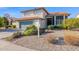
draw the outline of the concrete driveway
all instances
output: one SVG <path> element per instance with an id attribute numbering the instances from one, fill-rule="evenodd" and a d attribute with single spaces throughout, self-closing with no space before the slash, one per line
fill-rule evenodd
<path id="1" fill-rule="evenodd" d="M 11 36 L 14 32 L 0 32 L 0 39 Z"/>
<path id="2" fill-rule="evenodd" d="M 15 32 L 0 32 L 0 51 L 33 51 L 35 50 L 23 47 L 20 46 L 12 43 L 4 40 L 3 38 L 10 36 Z"/>
<path id="3" fill-rule="evenodd" d="M 20 46 L 12 43 L 4 40 L 0 40 L 0 51 L 35 51 L 35 50 L 23 47 Z"/>

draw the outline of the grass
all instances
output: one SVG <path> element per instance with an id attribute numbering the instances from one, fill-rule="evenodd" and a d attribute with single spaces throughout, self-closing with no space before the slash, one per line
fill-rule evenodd
<path id="1" fill-rule="evenodd" d="M 77 31 L 65 31 L 64 34 L 64 39 L 65 43 L 73 45 L 78 45 L 79 47 L 79 32 Z"/>
<path id="2" fill-rule="evenodd" d="M 50 45 L 50 43 L 54 43 L 56 40 L 55 39 L 56 37 L 52 34 L 48 34 L 46 37 L 45 39 L 44 37 L 45 41 L 47 41 Z"/>

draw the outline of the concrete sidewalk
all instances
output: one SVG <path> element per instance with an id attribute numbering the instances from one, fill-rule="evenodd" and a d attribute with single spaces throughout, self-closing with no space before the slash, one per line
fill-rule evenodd
<path id="1" fill-rule="evenodd" d="M 0 51 L 35 51 L 35 50 L 23 47 L 20 46 L 7 41 L 0 39 Z"/>

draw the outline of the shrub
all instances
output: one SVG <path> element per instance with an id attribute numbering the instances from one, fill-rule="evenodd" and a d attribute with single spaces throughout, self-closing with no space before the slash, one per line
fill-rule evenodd
<path id="1" fill-rule="evenodd" d="M 54 26 L 53 25 L 50 25 L 49 24 L 48 29 L 53 30 L 54 28 Z"/>
<path id="2" fill-rule="evenodd" d="M 66 31 L 64 34 L 64 39 L 65 43 L 73 45 L 78 45 L 79 47 L 79 33 L 75 31 Z"/>
<path id="3" fill-rule="evenodd" d="M 62 24 L 54 26 L 54 29 L 64 29 L 66 28 L 62 25 L 64 24 Z"/>
<path id="4" fill-rule="evenodd" d="M 32 34 L 37 34 L 37 29 L 34 25 L 30 25 L 30 27 L 29 25 L 23 33 L 25 36 L 34 35 Z"/>
<path id="5" fill-rule="evenodd" d="M 34 25 L 32 25 L 28 26 L 25 30 L 25 31 L 31 29 L 36 29 L 38 28 Z"/>
<path id="6" fill-rule="evenodd" d="M 6 28 L 16 28 L 16 25 L 7 25 Z"/>
<path id="7" fill-rule="evenodd" d="M 4 38 L 8 41 L 11 41 L 15 38 L 17 38 L 21 36 L 22 35 L 21 32 L 15 32 L 14 34 L 9 37 Z"/>
<path id="8" fill-rule="evenodd" d="M 13 26 L 11 25 L 6 25 L 6 28 L 11 28 Z"/>
<path id="9" fill-rule="evenodd" d="M 0 27 L 4 27 L 5 25 L 4 21 L 5 21 L 3 17 L 0 17 Z"/>
<path id="10" fill-rule="evenodd" d="M 58 25 L 59 29 L 65 29 L 64 25 L 63 24 L 59 24 L 61 25 Z"/>
<path id="11" fill-rule="evenodd" d="M 12 28 L 16 28 L 16 25 L 12 25 Z"/>
<path id="12" fill-rule="evenodd" d="M 64 23 L 64 27 L 67 29 L 79 28 L 79 18 L 69 18 L 71 19 L 67 19 L 63 21 Z"/>
<path id="13" fill-rule="evenodd" d="M 34 29 L 30 29 L 23 32 L 25 33 L 22 33 L 26 36 L 32 35 L 36 33 L 36 31 Z"/>

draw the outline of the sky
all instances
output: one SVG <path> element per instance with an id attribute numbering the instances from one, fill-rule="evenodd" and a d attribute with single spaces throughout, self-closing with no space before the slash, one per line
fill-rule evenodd
<path id="1" fill-rule="evenodd" d="M 19 11 L 27 10 L 35 8 L 36 7 L 0 7 L 0 16 L 5 16 L 3 15 L 7 13 L 14 17 L 18 18 L 22 17 L 22 13 Z M 65 12 L 70 13 L 70 14 L 69 18 L 73 18 L 76 17 L 76 16 L 79 12 L 79 7 L 45 7 L 45 9 L 49 12 Z"/>

